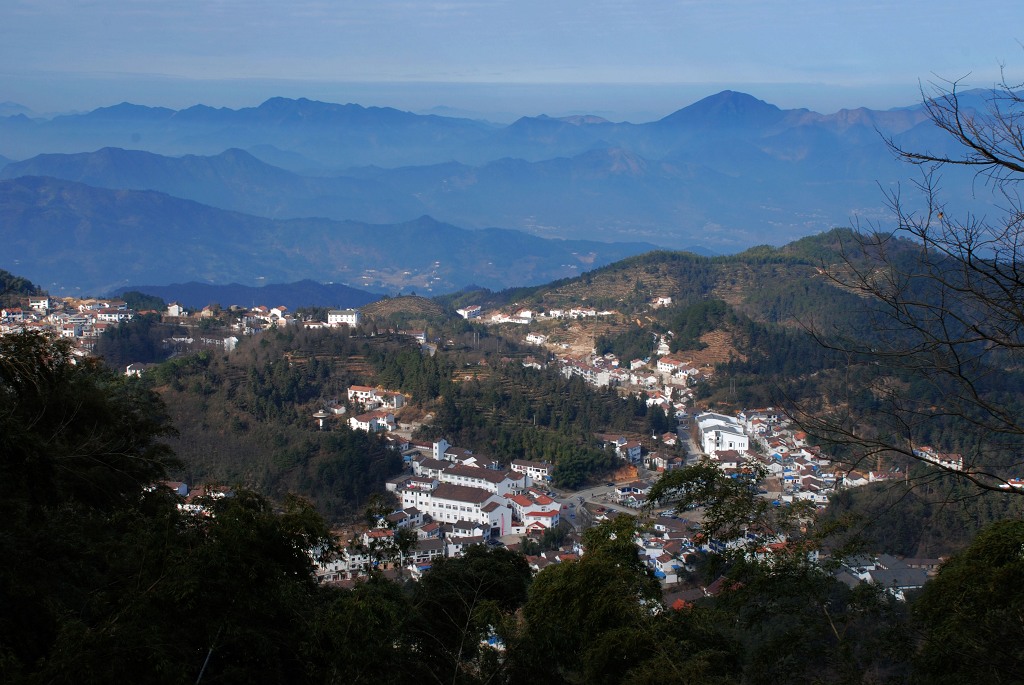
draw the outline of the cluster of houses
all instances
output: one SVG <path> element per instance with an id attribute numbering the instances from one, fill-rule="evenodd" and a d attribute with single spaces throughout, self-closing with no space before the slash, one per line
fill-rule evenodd
<path id="1" fill-rule="evenodd" d="M 347 395 L 350 404 L 363 411 L 349 418 L 349 425 L 354 430 L 361 430 L 373 433 L 394 431 L 397 426 L 393 412 L 405 406 L 405 397 L 402 393 L 366 386 L 353 385 L 348 388 Z"/>
<path id="2" fill-rule="evenodd" d="M 682 579 L 684 573 L 694 571 L 694 560 L 699 551 L 693 540 L 695 527 L 688 520 L 667 516 L 657 516 L 647 526 L 637 532 L 633 540 L 638 550 L 638 556 L 665 588 L 678 584 Z M 539 571 L 551 565 L 576 560 L 586 552 L 577 538 L 572 538 L 560 549 L 526 557 L 529 564 L 534 571 Z M 602 519 L 608 516 L 603 514 L 597 518 Z"/>
<path id="3" fill-rule="evenodd" d="M 777 504 L 806 499 L 819 505 L 827 503 L 828 494 L 839 486 L 853 487 L 870 481 L 860 475 L 843 471 L 821 455 L 818 449 L 807 445 L 806 434 L 790 429 L 787 419 L 772 408 L 742 412 L 736 417 L 707 413 L 697 415 L 693 432 L 703 438 L 704 457 L 727 473 L 737 476 L 754 473 L 754 464 L 759 465 L 769 481 L 774 479 L 781 491 L 773 493 L 762 489 L 763 497 L 778 497 Z M 667 588 L 681 580 L 683 572 L 692 571 L 693 554 L 721 552 L 726 546 L 719 541 L 701 536 L 699 526 L 683 518 L 662 514 L 636 535 L 639 556 Z M 909 590 L 920 588 L 937 569 L 941 559 L 902 559 L 884 555 L 844 559 L 834 573 L 837 579 L 851 586 L 861 583 L 870 583 L 883 587 L 901 601 Z M 635 480 L 613 486 L 610 496 L 618 506 L 640 509 L 646 506 L 652 483 L 645 480 Z M 768 558 L 774 549 L 785 547 L 786 541 L 777 537 L 763 538 L 755 536 L 747 541 L 739 541 L 733 544 L 757 542 L 763 558 Z M 702 588 L 688 599 L 715 594 L 722 588 Z M 744 447 L 744 439 L 757 442 L 761 452 Z M 875 480 L 883 479 L 881 473 L 871 473 Z M 602 511 L 597 520 L 610 514 Z"/>
<path id="4" fill-rule="evenodd" d="M 542 486 L 551 479 L 552 465 L 525 460 L 515 460 L 507 466 L 480 458 L 468 450 L 452 447 L 444 439 L 428 444 L 412 444 L 406 455 L 411 470 L 388 483 L 388 489 L 396 494 L 403 509 L 414 508 L 434 521 L 451 524 L 466 521 L 479 525 L 486 538 L 508 535 L 523 535 L 558 526 L 563 505 L 554 500 Z"/>
<path id="5" fill-rule="evenodd" d="M 234 305 L 226 311 L 231 318 L 230 328 L 243 335 L 255 335 L 269 328 L 290 326 L 300 324 L 307 328 L 337 328 L 342 326 L 355 327 L 361 323 L 362 317 L 359 309 L 333 309 L 328 311 L 326 321 L 299 319 L 284 306 L 269 307 L 261 305 L 248 309 Z M 177 318 L 212 318 L 225 313 L 215 306 L 209 306 L 190 314 L 179 303 L 171 303 L 167 310 L 167 316 Z"/>
<path id="6" fill-rule="evenodd" d="M 544 312 L 538 312 L 524 308 L 511 311 L 493 311 L 486 320 L 489 324 L 530 324 L 536 321 L 545 320 L 581 319 L 614 316 L 618 312 L 607 310 L 598 310 L 594 308 L 583 307 L 566 309 L 550 309 Z M 456 310 L 464 318 L 479 318 L 482 314 L 478 306 Z"/>
<path id="7" fill-rule="evenodd" d="M 507 467 L 441 441 L 427 444 L 403 443 L 408 472 L 387 484 L 399 503 L 385 526 L 359 534 L 366 539 L 350 547 L 320 569 L 323 579 L 354 578 L 378 561 L 368 550 L 392 540 L 399 530 L 410 530 L 416 539 L 399 562 L 414 579 L 424 573 L 438 556 L 459 556 L 469 545 L 494 543 L 505 535 L 517 538 L 554 528 L 585 508 L 558 501 L 542 484 L 551 478 L 551 465 L 517 459 Z M 837 487 L 852 487 L 893 477 L 893 471 L 851 472 L 833 464 L 784 414 L 770 407 L 743 411 L 734 416 L 712 412 L 697 413 L 689 423 L 691 436 L 706 460 L 734 478 L 754 474 L 764 477 L 762 493 L 780 506 L 803 499 L 822 507 Z M 695 553 L 721 551 L 722 543 L 699 536 L 699 526 L 676 516 L 660 515 L 638 534 L 635 541 L 641 559 L 668 589 L 677 584 L 692 567 Z M 882 585 L 899 598 L 909 589 L 922 586 L 937 562 L 879 557 L 868 562 L 847 563 L 836 574 L 842 582 L 868 582 Z M 667 355 L 657 361 L 657 385 L 639 391 L 646 402 L 687 418 L 685 386 L 693 374 L 686 361 Z M 657 473 L 684 467 L 687 458 L 672 450 L 645 454 L 639 441 L 619 435 L 602 435 L 603 442 L 626 463 L 643 464 Z M 349 403 L 376 413 L 401 407 L 400 395 L 376 388 L 353 386 L 349 392 Z M 613 485 L 608 496 L 617 506 L 638 510 L 646 507 L 652 482 L 638 479 Z M 578 558 L 585 552 L 576 540 L 559 550 L 527 558 L 533 570 Z M 624 370 L 604 356 L 601 362 L 588 364 L 591 373 L 628 374 L 638 369 Z M 963 463 L 961 457 L 922 448 L 934 462 L 954 470 Z M 563 360 L 563 372 L 568 376 L 589 373 L 577 365 Z M 774 539 L 756 540 L 766 550 L 787 542 Z M 659 438 L 668 446 L 674 446 L 679 436 L 670 431 Z M 683 381 L 679 386 L 664 384 L 665 376 Z M 703 595 L 714 593 L 712 588 L 702 588 Z"/>
<path id="8" fill-rule="evenodd" d="M 650 360 L 632 359 L 627 368 L 613 353 L 583 357 L 564 356 L 559 359 L 562 374 L 567 378 L 580 377 L 588 384 L 597 387 L 619 387 L 628 389 L 632 393 L 651 399 L 648 405 L 664 400 L 666 412 L 671 415 L 675 409 L 669 406 L 672 397 L 692 396 L 692 386 L 710 373 L 709 369 L 698 369 L 690 363 L 667 357 L 658 358 L 654 371 L 650 367 Z M 657 397 L 654 392 L 661 392 Z"/>
<path id="9" fill-rule="evenodd" d="M 224 311 L 214 304 L 191 312 L 178 302 L 171 302 L 164 311 L 133 311 L 124 300 L 96 298 L 57 298 L 44 295 L 28 298 L 19 306 L 0 308 L 0 335 L 26 331 L 44 332 L 73 341 L 76 349 L 83 355 L 93 352 L 97 341 L 106 331 L 139 315 L 152 314 L 162 316 L 166 322 L 186 325 L 227 315 L 231 318 L 230 327 L 235 334 L 253 335 L 272 327 L 294 325 L 299 321 L 285 306 L 269 307 L 262 305 L 249 309 L 233 306 Z M 173 346 L 191 346 L 197 343 L 203 346 L 223 346 L 226 352 L 232 350 L 239 340 L 233 335 L 186 336 L 167 339 L 166 344 Z M 329 310 L 326 322 L 314 321 L 301 322 L 307 327 L 324 327 L 357 326 L 362 320 L 358 309 Z"/>
<path id="10" fill-rule="evenodd" d="M 133 318 L 137 314 L 128 308 L 127 303 L 121 300 L 105 299 L 52 298 L 46 295 L 28 298 L 26 306 L 13 306 L 0 309 L 0 336 L 23 331 L 40 331 L 73 341 L 77 350 L 84 354 L 92 352 L 98 339 L 107 330 Z"/>
<path id="11" fill-rule="evenodd" d="M 402 529 L 414 535 L 414 543 L 402 553 L 402 559 L 392 559 L 390 563 L 407 567 L 413 579 L 425 571 L 436 556 L 459 556 L 467 546 L 475 544 L 497 544 L 502 536 L 529 536 L 559 526 L 568 505 L 556 500 L 545 487 L 552 474 L 552 464 L 517 459 L 507 466 L 456 447 L 442 439 L 431 443 L 410 442 L 402 445 L 407 470 L 387 482 L 386 488 L 398 502 L 397 508 L 377 528 L 359 533 L 367 539 L 347 547 L 320 568 L 321 577 L 326 580 L 349 579 L 364 574 L 381 556 L 373 551 L 388 547 Z"/>
<path id="12" fill-rule="evenodd" d="M 694 416 L 693 437 L 710 462 L 732 476 L 759 471 L 766 479 L 766 491 L 781 504 L 803 499 L 823 507 L 838 485 L 855 486 L 860 482 L 850 482 L 845 471 L 823 455 L 818 447 L 808 445 L 806 433 L 792 429 L 790 421 L 780 412 L 771 407 L 763 409 L 745 410 L 734 417 L 712 412 L 705 412 Z M 854 480 L 860 475 L 853 473 Z"/>

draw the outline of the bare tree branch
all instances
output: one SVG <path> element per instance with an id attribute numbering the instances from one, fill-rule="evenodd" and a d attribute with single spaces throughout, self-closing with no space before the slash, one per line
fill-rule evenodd
<path id="1" fill-rule="evenodd" d="M 987 94 L 985 110 L 963 106 L 960 79 L 922 89 L 923 105 L 933 124 L 949 135 L 957 150 L 949 153 L 906 149 L 891 137 L 885 142 L 898 157 L 922 168 L 909 200 L 900 190 L 882 191 L 893 218 L 893 225 L 859 227 L 842 247 L 840 263 L 822 266 L 825 274 L 836 285 L 859 296 L 869 322 L 865 330 L 840 332 L 810 328 L 818 342 L 846 358 L 847 396 L 833 398 L 827 408 L 792 402 L 792 416 L 805 430 L 847 450 L 847 461 L 855 467 L 881 457 L 901 463 L 927 463 L 934 473 L 948 472 L 982 490 L 1023 492 L 1008 482 L 1024 469 L 1024 210 L 1014 185 L 1024 178 L 1024 100 L 1006 80 Z M 969 215 L 954 219 L 942 202 L 939 172 L 946 165 L 974 167 L 994 190 L 998 220 Z M 954 435 L 958 448 L 965 450 L 962 465 L 941 464 L 921 449 L 926 435 L 935 435 L 937 426 Z"/>

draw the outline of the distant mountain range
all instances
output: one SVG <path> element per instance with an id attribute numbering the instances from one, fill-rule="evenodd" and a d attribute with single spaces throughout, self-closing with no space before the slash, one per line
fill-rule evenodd
<path id="1" fill-rule="evenodd" d="M 397 191 L 375 179 L 307 177 L 269 165 L 243 150 L 233 148 L 211 157 L 194 156 L 168 157 L 145 151 L 103 148 L 95 152 L 71 154 L 43 154 L 22 162 L 12 163 L 0 170 L 0 179 L 10 179 L 22 176 L 48 176 L 111 189 L 153 190 L 216 207 L 271 218 L 322 217 L 384 223 L 407 220 L 427 213 L 426 206 L 411 195 Z"/>
<path id="2" fill-rule="evenodd" d="M 743 93 L 723 91 L 655 121 L 638 124 L 609 122 L 599 117 L 525 117 L 507 126 L 460 118 L 413 114 L 392 109 L 274 98 L 257 107 L 234 110 L 198 106 L 180 110 L 124 104 L 46 120 L 19 114 L 0 118 L 0 155 L 23 160 L 3 167 L 2 178 L 30 175 L 51 176 L 107 188 L 155 190 L 222 208 L 270 218 L 286 219 L 316 216 L 373 223 L 407 222 L 424 214 L 464 228 L 505 227 L 547 237 L 647 242 L 677 249 L 698 244 L 719 253 L 735 252 L 755 244 L 782 244 L 808 234 L 857 221 L 884 221 L 889 217 L 881 191 L 915 178 L 916 170 L 896 162 L 882 141 L 883 134 L 914 149 L 944 150 L 948 143 L 919 106 L 886 111 L 855 109 L 824 115 L 804 109 L 784 110 Z M 977 209 L 970 183 L 951 171 L 944 186 L 953 205 Z M 962 106 L 979 109 L 984 105 L 980 92 L 963 94 Z"/>
<path id="3" fill-rule="evenodd" d="M 256 287 L 237 284 L 217 285 L 194 282 L 165 285 L 138 285 L 115 289 L 109 296 L 119 296 L 125 292 L 136 291 L 159 297 L 168 303 L 175 301 L 189 308 L 200 308 L 215 302 L 225 307 L 235 304 L 248 307 L 256 305 L 278 306 L 283 305 L 292 310 L 304 307 L 356 308 L 381 299 L 379 295 L 356 289 L 340 284 L 323 284 L 308 279 L 293 283 L 268 285 Z"/>
<path id="4" fill-rule="evenodd" d="M 379 224 L 311 218 L 274 220 L 215 208 L 152 191 L 101 189 L 79 183 L 43 177 L 29 176 L 0 182 L 0 235 L 8 268 L 33 280 L 54 294 L 104 293 L 136 283 L 159 284 L 193 281 L 214 284 L 285 283 L 309 279 L 387 293 L 415 291 L 424 294 L 453 291 L 471 283 L 494 289 L 547 282 L 653 249 L 650 243 L 610 243 L 544 239 L 522 232 L 499 229 L 465 230 L 424 216 L 404 223 Z"/>

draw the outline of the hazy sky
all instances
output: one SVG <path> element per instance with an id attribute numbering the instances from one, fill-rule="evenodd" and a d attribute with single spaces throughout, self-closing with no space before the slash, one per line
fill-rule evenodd
<path id="1" fill-rule="evenodd" d="M 783 107 L 806 107 L 823 112 L 862 105 L 880 108 L 913 104 L 919 81 L 969 76 L 970 85 L 991 86 L 1005 64 L 1009 78 L 1024 73 L 1024 4 L 1017 0 L 906 0 L 889 2 L 813 0 L 508 0 L 0 0 L 0 101 L 14 101 L 41 112 L 91 108 L 125 101 L 179 107 L 201 102 L 217 106 L 251 106 L 275 95 L 392 106 L 421 111 L 440 106 L 499 116 L 593 111 L 615 119 L 640 120 L 659 117 L 724 88 L 744 91 Z"/>

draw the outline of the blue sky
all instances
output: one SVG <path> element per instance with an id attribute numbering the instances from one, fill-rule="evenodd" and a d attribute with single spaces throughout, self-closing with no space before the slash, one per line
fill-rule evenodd
<path id="1" fill-rule="evenodd" d="M 628 3 L 605 0 L 448 0 L 443 2 L 386 0 L 4 0 L 0 5 L 0 101 L 18 102 L 40 112 L 86 109 L 125 101 L 181 108 L 199 102 L 217 106 L 250 106 L 277 94 L 425 111 L 442 105 L 499 119 L 526 114 L 595 112 L 613 119 L 643 120 L 663 116 L 700 98 L 726 88 L 741 90 L 783 107 L 806 107 L 823 112 L 862 105 L 878 108 L 913 104 L 921 81 L 968 76 L 969 85 L 986 87 L 998 81 L 1003 64 L 1010 79 L 1024 72 L 1024 3 L 1008 0 L 945 0 L 888 2 L 813 0 L 634 0 Z"/>

